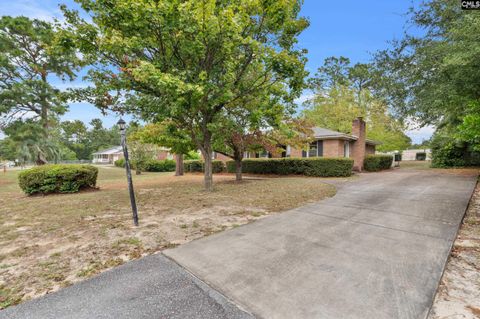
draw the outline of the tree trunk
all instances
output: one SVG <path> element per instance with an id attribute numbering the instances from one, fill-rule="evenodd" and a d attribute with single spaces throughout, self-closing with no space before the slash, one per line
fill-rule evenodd
<path id="1" fill-rule="evenodd" d="M 44 128 L 44 133 L 45 137 L 48 137 L 48 129 L 49 125 L 48 120 L 48 104 L 46 90 L 45 88 L 42 89 L 41 98 L 41 103 L 40 101 L 41 107 L 41 115 L 40 115 L 43 128 Z M 47 74 L 45 70 L 43 70 L 41 76 L 42 81 L 45 85 L 46 87 L 47 83 Z"/>
<path id="2" fill-rule="evenodd" d="M 213 191 L 213 181 L 212 160 L 212 154 L 211 145 L 208 143 L 206 143 L 205 147 L 202 151 L 202 154 L 204 158 L 204 182 L 205 190 L 208 191 Z"/>
<path id="3" fill-rule="evenodd" d="M 236 181 L 242 181 L 242 159 L 235 159 L 236 175 Z"/>
<path id="4" fill-rule="evenodd" d="M 183 176 L 184 174 L 184 169 L 183 154 L 175 154 L 176 166 L 175 176 Z"/>
<path id="5" fill-rule="evenodd" d="M 45 158 L 39 154 L 38 153 L 37 157 L 36 161 L 35 161 L 38 166 L 47 164 L 47 162 Z"/>

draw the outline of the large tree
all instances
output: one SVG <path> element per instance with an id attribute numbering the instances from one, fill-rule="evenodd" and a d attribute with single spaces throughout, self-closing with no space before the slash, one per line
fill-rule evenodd
<path id="1" fill-rule="evenodd" d="M 314 92 L 313 97 L 305 103 L 306 108 L 303 112 L 304 116 L 318 126 L 350 134 L 352 126 L 352 120 L 359 116 L 364 117 L 367 123 L 367 137 L 383 143 L 376 148 L 380 151 L 402 150 L 410 146 L 410 140 L 404 133 L 405 125 L 393 117 L 385 100 L 377 94 L 377 86 L 382 80 L 372 65 L 359 63 L 352 66 L 348 58 L 341 57 L 339 58 L 331 57 L 326 59 L 324 64 L 310 81 Z"/>
<path id="2" fill-rule="evenodd" d="M 409 29 L 417 31 L 407 33 L 400 40 L 394 41 L 392 47 L 376 53 L 376 66 L 386 80 L 382 87 L 383 94 L 401 117 L 414 119 L 422 125 L 435 125 L 437 129 L 436 149 L 441 150 L 441 144 L 445 145 L 446 150 L 440 154 L 461 154 L 458 159 L 460 163 L 470 149 L 480 150 L 480 119 L 478 115 L 480 99 L 480 61 L 480 17 L 476 11 L 466 11 L 461 9 L 460 3 L 446 0 L 424 2 L 409 11 Z M 457 147 L 459 152 L 449 151 Z M 436 156 L 433 152 L 434 162 Z"/>
<path id="3" fill-rule="evenodd" d="M 59 139 L 63 145 L 75 153 L 76 158 L 80 160 L 87 160 L 91 159 L 92 153 L 100 150 L 119 145 L 120 141 L 120 135 L 118 127 L 114 126 L 106 129 L 100 119 L 92 119 L 89 123 L 89 127 L 79 120 L 65 121 L 58 124 L 58 133 Z M 130 125 L 129 130 L 134 126 L 135 125 Z"/>
<path id="4" fill-rule="evenodd" d="M 126 112 L 135 112 L 147 121 L 154 122 L 171 121 L 180 129 L 188 132 L 191 140 L 201 152 L 205 161 L 205 188 L 212 191 L 212 140 L 217 124 L 222 122 L 225 111 L 232 107 L 238 107 L 239 100 L 255 99 L 260 95 L 268 96 L 271 106 L 281 103 L 290 108 L 294 108 L 294 99 L 299 96 L 304 84 L 305 51 L 297 48 L 297 37 L 309 23 L 299 16 L 302 0 L 269 1 L 247 0 L 170 0 L 161 1 L 140 0 L 76 0 L 91 18 L 92 24 L 81 19 L 78 13 L 63 8 L 70 26 L 64 37 L 77 43 L 85 58 L 90 59 L 96 66 L 89 72 L 89 79 L 95 83 L 95 88 L 85 91 L 82 98 L 90 99 L 98 106 Z"/>
<path id="5" fill-rule="evenodd" d="M 47 134 L 49 125 L 52 119 L 66 111 L 67 107 L 65 96 L 49 82 L 55 76 L 61 79 L 74 79 L 74 73 L 78 60 L 74 51 L 65 43 L 60 44 L 55 41 L 56 30 L 48 22 L 21 17 L 2 16 L 0 20 L 0 115 L 2 119 L 0 127 L 4 127 L 10 122 L 22 118 L 39 119 L 44 129 L 43 134 Z"/>

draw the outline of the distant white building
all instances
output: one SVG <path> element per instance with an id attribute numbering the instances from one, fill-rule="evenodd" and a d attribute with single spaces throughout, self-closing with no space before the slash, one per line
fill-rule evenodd
<path id="1" fill-rule="evenodd" d="M 402 151 L 402 161 L 406 161 L 425 160 L 431 160 L 431 150 L 429 149 L 408 149 L 410 150 L 406 150 Z"/>
<path id="2" fill-rule="evenodd" d="M 93 153 L 92 155 L 93 155 L 92 163 L 97 164 L 112 164 L 117 160 L 121 158 L 123 158 L 123 151 L 121 146 L 116 146 L 111 148 Z"/>

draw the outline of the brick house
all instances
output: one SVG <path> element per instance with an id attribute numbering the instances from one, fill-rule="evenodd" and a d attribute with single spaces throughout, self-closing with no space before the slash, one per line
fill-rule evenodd
<path id="1" fill-rule="evenodd" d="M 314 141 L 304 149 L 297 149 L 290 146 L 283 147 L 286 150 L 277 156 L 275 156 L 267 152 L 257 153 L 253 153 L 249 152 L 245 154 L 245 158 L 290 157 L 346 157 L 353 158 L 354 162 L 354 170 L 360 171 L 363 170 L 363 164 L 365 156 L 369 154 L 375 154 L 376 148 L 380 143 L 366 138 L 366 122 L 360 117 L 354 120 L 352 124 L 352 134 L 347 134 L 323 128 L 317 127 L 313 128 Z M 213 158 L 224 161 L 230 160 L 230 158 L 218 153 L 214 153 Z"/>
<path id="2" fill-rule="evenodd" d="M 295 149 L 287 146 L 286 157 L 346 157 L 353 158 L 354 162 L 354 170 L 360 171 L 363 170 L 363 165 L 365 156 L 371 154 L 375 154 L 377 145 L 382 144 L 366 138 L 366 122 L 360 117 L 354 120 L 352 124 L 352 134 L 347 134 L 323 128 L 317 127 L 313 128 L 314 136 L 315 141 L 310 144 L 306 150 Z"/>

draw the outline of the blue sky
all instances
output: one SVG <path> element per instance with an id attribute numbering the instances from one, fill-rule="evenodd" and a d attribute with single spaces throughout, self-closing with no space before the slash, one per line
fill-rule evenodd
<path id="1" fill-rule="evenodd" d="M 406 19 L 405 14 L 410 6 L 419 2 L 418 1 L 402 0 L 349 0 L 337 1 L 315 0 L 305 0 L 301 15 L 308 17 L 310 21 L 310 27 L 300 36 L 299 46 L 309 50 L 307 68 L 312 74 L 322 64 L 324 59 L 330 56 L 344 56 L 350 58 L 352 63 L 369 61 L 372 53 L 387 46 L 389 41 L 402 35 Z M 50 20 L 56 17 L 61 19 L 61 13 L 58 7 L 58 3 L 64 3 L 71 7 L 78 7 L 72 0 L 15 0 L 0 0 L 0 15 L 24 15 L 29 17 Z M 70 106 L 70 111 L 62 117 L 66 120 L 79 119 L 87 123 L 93 118 L 101 118 L 107 126 L 111 126 L 119 118 L 112 114 L 104 116 L 94 107 L 86 103 L 75 103 Z M 415 143 L 425 138 L 429 138 L 434 130 L 431 126 L 420 129 L 412 129 L 407 133 Z M 78 80 L 72 84 L 79 86 L 86 85 Z M 64 87 L 68 84 L 58 83 L 58 87 Z M 307 98 L 307 92 L 303 98 Z"/>

